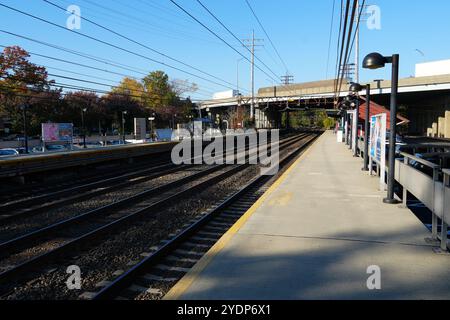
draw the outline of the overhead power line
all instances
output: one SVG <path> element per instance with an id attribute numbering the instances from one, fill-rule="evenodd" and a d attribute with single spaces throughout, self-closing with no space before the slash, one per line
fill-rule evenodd
<path id="1" fill-rule="evenodd" d="M 353 3 L 351 12 L 350 23 L 347 33 L 346 31 L 346 25 L 348 21 L 349 17 L 350 2 L 351 1 L 347 0 L 346 11 L 344 18 L 344 29 L 341 46 L 341 51 L 340 62 L 338 68 L 338 77 L 336 83 L 335 100 L 336 102 L 341 91 L 344 76 L 345 76 L 346 65 L 347 65 L 353 48 L 356 36 L 357 31 L 360 23 L 365 1 L 364 2 L 358 14 L 358 0 L 354 0 Z M 353 26 L 356 21 L 356 25 L 355 32 L 352 37 Z M 345 45 L 345 53 L 343 53 L 344 43 Z M 357 13 L 359 18 L 355 19 Z"/>
<path id="2" fill-rule="evenodd" d="M 366 0 L 363 0 L 359 14 L 357 20 L 356 32 L 354 33 L 350 49 L 349 57 L 348 55 L 347 59 L 347 64 L 350 57 L 351 53 L 352 53 L 356 38 L 358 29 L 359 29 L 362 15 L 363 11 L 365 7 L 365 4 Z"/>
<path id="3" fill-rule="evenodd" d="M 248 0 L 245 0 L 248 6 L 252 13 L 255 18 L 271 44 L 278 57 L 282 63 L 286 70 L 286 72 L 288 72 L 288 68 L 286 64 L 282 58 L 280 54 L 270 37 L 266 31 L 266 30 L 250 4 Z"/>
<path id="4" fill-rule="evenodd" d="M 169 0 L 177 7 L 184 12 L 199 24 L 224 43 L 230 48 L 250 63 L 251 63 L 251 60 L 245 56 L 239 51 L 230 44 L 216 33 L 198 19 L 180 5 L 175 1 L 173 0 Z M 258 66 L 256 64 L 255 67 L 262 72 L 267 76 L 273 80 L 277 82 L 278 82 L 278 79 L 276 79 Z"/>
<path id="5" fill-rule="evenodd" d="M 2 3 L 0 3 L 0 6 L 4 7 L 8 9 L 27 16 L 40 21 L 56 27 L 66 31 L 68 31 L 81 36 L 116 49 L 155 63 L 163 65 L 170 68 L 192 76 L 217 85 L 231 89 L 234 88 L 234 84 L 230 87 L 224 85 L 203 77 L 182 69 L 166 63 L 135 52 L 121 47 L 117 45 L 111 43 L 97 38 L 84 33 L 73 30 L 68 29 L 55 23 L 50 21 L 23 11 L 9 6 Z M 223 79 L 222 81 L 226 83 Z"/>
<path id="6" fill-rule="evenodd" d="M 29 51 L 26 52 L 34 56 L 40 57 L 54 61 L 62 62 L 67 64 L 79 66 L 111 74 L 118 75 L 138 81 L 141 81 L 141 79 L 127 74 L 119 73 L 104 69 L 99 68 L 92 66 L 58 58 Z M 73 74 L 84 76 L 97 79 L 111 82 L 115 84 L 119 84 L 121 83 L 113 80 L 91 75 L 85 74 L 71 70 L 63 69 L 57 67 L 46 65 L 40 63 L 39 65 L 46 67 L 48 69 L 52 69 Z M 199 88 L 195 91 L 189 91 L 192 92 L 199 93 L 200 90 L 212 96 L 213 92 L 205 90 Z M 49 75 L 58 77 L 58 75 L 49 73 Z M 1 48 L 6 48 L 8 46 L 0 45 Z M 143 75 L 147 75 L 146 73 L 142 73 Z M 76 80 L 82 80 L 81 78 Z"/>
<path id="7" fill-rule="evenodd" d="M 0 84 L 0 91 L 3 91 L 4 94 L 12 95 L 16 97 L 29 98 L 42 100 L 46 100 L 54 102 L 56 98 L 52 98 L 45 96 L 43 97 L 38 95 L 26 94 L 27 93 L 22 94 L 17 92 L 12 92 L 9 90 L 14 89 L 20 89 L 20 87 L 9 86 L 2 84 Z M 86 92 L 99 93 L 94 90 L 90 90 L 89 88 L 78 87 L 79 89 L 77 90 L 82 90 Z M 71 92 L 67 93 L 62 92 L 58 92 L 58 95 L 65 97 L 72 95 L 72 93 Z M 127 94 L 114 93 L 116 94 L 114 95 L 139 98 L 139 96 L 135 96 Z M 197 99 L 191 99 L 191 101 L 201 101 L 203 100 Z M 63 88 L 64 86 L 55 85 L 52 86 L 55 86 Z M 54 92 L 46 92 L 49 93 L 56 93 Z"/>
<path id="8" fill-rule="evenodd" d="M 335 72 L 335 77 L 336 81 L 334 85 L 335 91 L 336 89 L 336 84 L 338 77 L 339 67 L 340 69 L 339 61 L 340 41 L 339 41 L 341 37 L 343 24 L 343 20 L 344 16 L 343 17 L 344 5 L 344 0 L 340 0 L 340 4 L 339 17 L 340 15 L 339 29 L 336 48 L 336 53 Z"/>
<path id="9" fill-rule="evenodd" d="M 235 85 L 220 78 L 191 65 L 180 60 L 172 57 L 160 51 L 148 46 L 144 44 L 107 27 L 100 24 L 90 19 L 84 17 L 80 15 L 75 15 L 82 19 L 90 23 L 117 36 L 122 38 L 133 43 L 164 57 L 173 61 L 179 63 L 184 66 L 188 67 L 203 74 L 230 85 Z M 41 0 L 43 1 L 65 12 L 66 12 L 66 9 L 48 0 Z"/>
<path id="10" fill-rule="evenodd" d="M 138 78 L 126 74 L 120 73 L 105 69 L 100 68 L 93 66 L 80 63 L 63 59 L 51 56 L 41 54 L 29 51 L 27 51 L 29 54 L 40 57 L 48 59 L 65 63 L 83 67 L 98 71 L 99 71 L 116 75 L 124 77 L 129 77 L 134 79 L 138 79 Z M 9 34 L 13 34 L 2 30 L 0 30 L 0 32 L 4 32 Z M 0 46 L 5 48 L 8 46 L 2 45 L 0 45 Z M 25 39 L 27 38 L 25 37 L 24 37 L 18 36 Z M 33 41 L 29 37 L 30 41 Z M 138 74 L 138 71 L 134 71 L 132 72 L 137 72 Z M 144 74 L 146 73 L 141 73 Z"/>
<path id="11" fill-rule="evenodd" d="M 331 19 L 330 31 L 329 35 L 328 48 L 327 60 L 326 73 L 326 78 L 328 78 L 328 74 L 330 58 L 331 49 L 332 37 L 334 23 L 335 9 L 336 0 L 333 0 L 332 10 Z"/>
<path id="12" fill-rule="evenodd" d="M 344 68 L 347 63 L 350 55 L 350 48 L 351 44 L 353 46 L 351 43 L 353 27 L 356 20 L 355 17 L 358 11 L 358 6 L 357 8 L 358 1 L 354 0 L 351 13 L 350 23 L 348 35 L 346 44 L 346 48 L 344 58 L 343 60 L 344 64 Z M 341 76 L 338 90 L 338 94 L 340 94 L 342 87 L 344 76 L 344 70 L 342 70 L 342 76 Z M 355 39 L 353 36 L 353 40 Z M 359 19 L 358 22 L 356 23 L 359 23 Z M 358 28 L 358 26 L 355 27 Z"/>
<path id="13" fill-rule="evenodd" d="M 213 18 L 237 40 L 240 44 L 246 48 L 249 53 L 254 54 L 248 47 L 248 46 L 243 43 L 224 23 L 213 13 L 199 0 L 196 1 L 213 17 Z M 276 78 L 277 76 L 277 74 L 269 67 L 258 57 L 255 54 L 255 57 L 258 61 L 262 63 L 262 65 L 268 69 Z"/>
<path id="14" fill-rule="evenodd" d="M 23 39 L 65 52 L 90 60 L 98 62 L 138 74 L 144 76 L 148 76 L 148 71 L 110 60 L 91 55 L 81 52 L 59 46 L 28 37 L 0 29 L 0 32 L 4 33 Z M 70 60 L 63 59 L 26 50 L 29 54 L 47 59 L 65 63 L 82 67 L 111 74 L 134 79 L 138 81 L 142 79 L 135 76 L 130 75 L 101 68 L 94 66 L 81 63 Z M 208 88 L 212 90 L 215 90 L 206 86 L 202 85 L 201 87 Z M 0 45 L 0 47 L 8 47 L 4 45 Z"/>
<path id="15" fill-rule="evenodd" d="M 340 79 L 341 71 L 341 67 L 343 59 L 345 41 L 347 34 L 347 28 L 348 18 L 349 14 L 350 0 L 346 0 L 345 11 L 345 13 L 343 19 L 343 28 L 342 37 L 341 41 L 340 46 L 339 62 L 337 68 L 337 79 L 335 85 L 335 94 L 336 98 L 337 98 Z"/>

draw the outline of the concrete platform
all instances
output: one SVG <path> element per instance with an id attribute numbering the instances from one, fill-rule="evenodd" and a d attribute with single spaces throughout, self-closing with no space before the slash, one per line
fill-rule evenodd
<path id="1" fill-rule="evenodd" d="M 430 236 L 428 229 L 407 209 L 401 208 L 397 205 L 386 205 L 381 201 L 385 193 L 378 191 L 378 180 L 361 171 L 362 163 L 361 158 L 353 158 L 351 153 L 345 145 L 337 143 L 333 132 L 326 132 L 252 208 L 164 298 L 169 299 L 450 299 L 450 256 L 435 254 L 429 244 L 425 243 L 424 238 Z M 367 268 L 373 265 L 379 266 L 381 273 L 381 290 L 369 290 L 367 286 L 368 275 Z"/>
<path id="2" fill-rule="evenodd" d="M 84 149 L 69 151 L 49 153 L 40 153 L 25 155 L 21 155 L 10 157 L 4 157 L 0 158 L 0 178 L 13 177 L 33 173 L 43 172 L 58 169 L 75 167 L 124 159 L 128 161 L 134 158 L 146 156 L 151 156 L 156 154 L 170 151 L 176 143 L 174 142 L 154 142 L 156 143 L 138 144 L 131 144 L 116 146 L 111 146 L 102 148 Z"/>

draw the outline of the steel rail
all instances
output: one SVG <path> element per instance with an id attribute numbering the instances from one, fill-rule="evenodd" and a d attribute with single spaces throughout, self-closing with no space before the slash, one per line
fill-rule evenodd
<path id="1" fill-rule="evenodd" d="M 199 220 L 185 229 L 178 235 L 170 241 L 165 244 L 152 254 L 143 259 L 143 260 L 117 278 L 98 292 L 93 299 L 100 300 L 112 299 L 117 296 L 130 285 L 133 283 L 134 279 L 145 273 L 145 271 L 161 262 L 163 258 L 167 256 L 178 248 L 189 238 L 200 230 L 210 221 L 231 205 L 239 201 L 240 198 L 250 190 L 267 182 L 270 178 L 267 176 L 258 176 L 252 180 L 238 191 L 226 199 L 220 204 Z M 312 142 L 318 137 L 314 135 L 304 143 L 299 148 L 285 157 L 280 162 L 280 166 L 285 166 Z"/>
<path id="2" fill-rule="evenodd" d="M 46 263 L 51 263 L 52 261 L 69 253 L 73 254 L 74 250 L 79 249 L 91 244 L 105 234 L 109 234 L 119 229 L 125 225 L 133 222 L 143 216 L 153 213 L 186 197 L 225 179 L 248 167 L 248 164 L 243 164 L 232 168 L 209 179 L 174 194 L 170 195 L 135 212 L 131 213 L 89 232 L 77 237 L 58 247 L 28 260 L 10 269 L 0 273 L 0 283 L 4 283 L 9 280 L 21 278 L 22 281 L 25 277 L 24 272 L 31 272 L 37 267 Z M 54 232 L 63 227 L 71 226 L 95 215 L 108 212 L 108 209 L 103 209 L 94 213 L 87 212 L 83 215 L 75 217 L 4 243 L 0 245 L 0 252 L 10 252 L 21 246 L 27 244 L 34 239 L 44 236 L 48 236 L 52 232 Z M 208 174 L 219 170 L 226 165 L 219 165 L 195 174 L 199 178 Z M 284 148 L 296 143 L 296 139 L 293 138 L 283 144 Z M 192 176 L 181 179 L 185 182 L 188 181 L 192 182 Z M 304 136 L 297 136 L 297 140 L 304 139 Z M 138 197 L 146 197 L 139 193 Z"/>

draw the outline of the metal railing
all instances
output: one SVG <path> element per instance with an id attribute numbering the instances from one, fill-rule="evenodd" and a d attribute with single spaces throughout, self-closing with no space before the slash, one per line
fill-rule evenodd
<path id="1" fill-rule="evenodd" d="M 402 152 L 400 154 L 404 157 L 403 161 L 399 159 L 396 160 L 395 176 L 395 180 L 399 182 L 403 188 L 403 204 L 407 206 L 407 193 L 410 192 L 432 212 L 432 235 L 431 240 L 441 242 L 441 249 L 447 250 L 447 228 L 450 216 L 448 213 L 450 210 L 450 191 L 449 187 L 450 181 L 450 170 L 445 169 L 441 170 L 439 165 L 433 163 L 410 154 Z M 412 166 L 413 161 L 431 169 L 432 175 L 427 174 Z M 438 233 L 438 219 L 440 218 L 442 222 L 441 227 L 441 233 L 439 237 Z M 444 176 L 444 183 L 439 179 L 442 173 Z"/>
<path id="2" fill-rule="evenodd" d="M 443 180 L 443 197 L 442 201 L 443 211 L 442 221 L 441 238 L 441 249 L 446 251 L 447 247 L 447 233 L 448 227 L 450 223 L 450 169 L 443 169 L 442 171 L 444 179 Z"/>

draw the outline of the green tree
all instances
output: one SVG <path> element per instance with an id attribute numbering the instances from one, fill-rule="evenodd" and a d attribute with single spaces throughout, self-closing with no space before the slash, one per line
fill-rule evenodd
<path id="1" fill-rule="evenodd" d="M 144 102 L 145 106 L 151 109 L 155 110 L 159 113 L 163 113 L 162 109 L 175 104 L 177 96 L 169 82 L 169 78 L 167 74 L 162 71 L 153 71 L 143 79 L 144 87 L 146 92 L 144 96 Z"/>
<path id="2" fill-rule="evenodd" d="M 189 98 L 183 100 L 180 96 L 186 92 L 193 92 L 198 89 L 196 84 L 190 83 L 186 80 L 176 80 L 170 81 L 168 75 L 162 71 L 153 71 L 143 79 L 144 91 L 145 91 L 143 101 L 144 107 L 154 112 L 158 115 L 158 119 L 168 123 L 174 120 L 181 121 L 185 121 L 192 112 L 193 103 Z"/>
<path id="3" fill-rule="evenodd" d="M 327 118 L 323 120 L 323 128 L 327 130 L 330 129 L 331 129 L 335 127 L 336 121 L 334 118 L 328 117 Z"/>
<path id="4" fill-rule="evenodd" d="M 116 94 L 129 95 L 131 99 L 141 103 L 144 99 L 145 92 L 144 91 L 144 85 L 140 82 L 134 79 L 127 77 L 125 77 L 116 88 L 115 86 L 110 92 Z"/>

